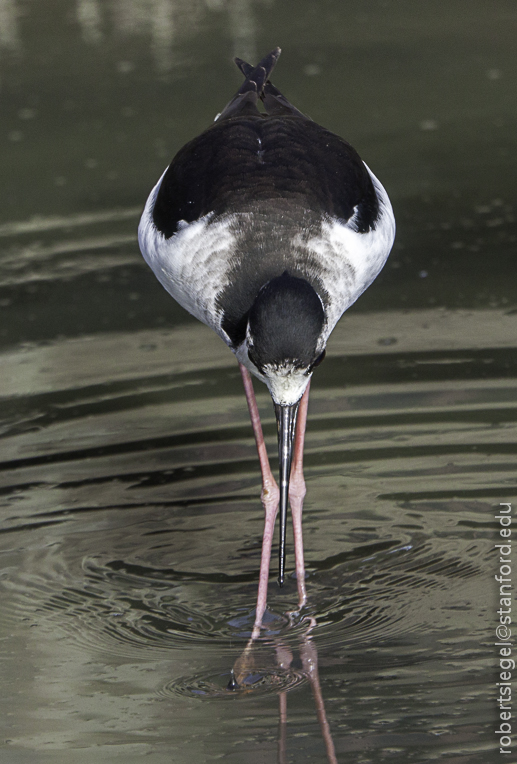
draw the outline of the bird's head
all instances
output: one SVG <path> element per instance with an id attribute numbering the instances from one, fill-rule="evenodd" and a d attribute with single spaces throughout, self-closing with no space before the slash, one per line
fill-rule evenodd
<path id="1" fill-rule="evenodd" d="M 325 357 L 326 328 L 325 312 L 320 298 L 311 284 L 304 279 L 289 275 L 286 271 L 263 286 L 256 298 L 249 313 L 246 337 L 247 355 L 266 382 L 274 402 L 278 429 L 279 462 L 280 468 L 280 523 L 279 584 L 283 585 L 285 565 L 285 534 L 289 484 L 297 415 L 300 401 L 309 383 L 313 370 Z"/>
<path id="2" fill-rule="evenodd" d="M 264 378 L 276 406 L 292 406 L 300 400 L 306 388 L 313 370 L 323 359 L 325 352 L 325 314 L 321 300 L 314 288 L 304 279 L 292 276 L 286 271 L 282 275 L 271 280 L 260 290 L 249 312 L 246 339 L 248 357 Z"/>

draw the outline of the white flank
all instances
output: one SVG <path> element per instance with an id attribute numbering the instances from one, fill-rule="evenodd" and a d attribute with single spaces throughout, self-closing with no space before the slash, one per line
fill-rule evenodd
<path id="1" fill-rule="evenodd" d="M 372 180 L 379 200 L 379 215 L 375 229 L 366 233 L 359 233 L 356 229 L 353 216 L 346 224 L 336 219 L 322 222 L 322 235 L 304 241 L 301 236 L 295 238 L 294 242 L 296 246 L 312 253 L 318 263 L 313 275 L 321 280 L 328 295 L 328 302 L 326 307 L 327 321 L 324 343 L 344 311 L 349 308 L 368 287 L 380 272 L 391 250 L 395 236 L 395 221 L 390 201 L 384 188 L 365 164 Z"/>
<path id="2" fill-rule="evenodd" d="M 163 174 L 148 198 L 140 223 L 138 232 L 139 244 L 144 258 L 164 287 L 178 303 L 194 316 L 217 332 L 228 345 L 230 340 L 221 327 L 221 312 L 216 303 L 217 296 L 228 283 L 229 262 L 235 249 L 236 237 L 232 230 L 233 216 L 229 215 L 214 224 L 209 224 L 212 213 L 191 223 L 180 222 L 178 232 L 168 239 L 157 230 L 152 218 L 152 212 L 157 194 L 163 178 Z"/>

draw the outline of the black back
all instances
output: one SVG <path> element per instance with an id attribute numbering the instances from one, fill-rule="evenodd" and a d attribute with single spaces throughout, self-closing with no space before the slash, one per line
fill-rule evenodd
<path id="1" fill-rule="evenodd" d="M 154 224 L 168 238 L 178 230 L 179 221 L 192 222 L 212 212 L 217 216 L 230 212 L 248 211 L 259 201 L 288 200 L 305 210 L 348 221 L 357 207 L 356 229 L 363 233 L 374 227 L 378 211 L 377 197 L 371 179 L 358 154 L 347 142 L 312 121 L 295 116 L 275 117 L 258 115 L 232 118 L 215 124 L 179 151 L 163 178 L 153 212 Z"/>

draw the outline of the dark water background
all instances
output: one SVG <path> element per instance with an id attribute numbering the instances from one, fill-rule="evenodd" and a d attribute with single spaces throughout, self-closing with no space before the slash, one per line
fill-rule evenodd
<path id="1" fill-rule="evenodd" d="M 152 185 L 180 146 L 210 124 L 241 80 L 230 59 L 236 54 L 254 61 L 277 44 L 284 48 L 274 81 L 300 109 L 350 141 L 388 188 L 397 216 L 399 236 L 383 274 L 338 325 L 312 387 L 306 455 L 307 498 L 304 519 L 309 614 L 318 620 L 310 638 L 318 652 L 320 681 L 338 762 L 426 762 L 481 764 L 503 760 L 495 746 L 496 520 L 498 502 L 516 501 L 516 178 L 517 7 L 514 2 L 290 0 L 0 0 L 0 397 L 0 553 L 2 674 L 0 760 L 8 764 L 125 762 L 258 764 L 278 761 L 278 690 L 288 689 L 285 762 L 327 762 L 312 695 L 301 658 L 307 637 L 303 620 L 284 616 L 296 603 L 295 581 L 269 589 L 269 628 L 255 651 L 258 681 L 248 692 L 226 693 L 230 670 L 252 627 L 262 531 L 259 472 L 237 366 L 229 350 L 167 297 L 141 259 L 135 237 L 139 213 Z M 276 449 L 273 410 L 266 390 L 256 386 L 272 455 Z M 279 649 L 293 652 L 289 669 L 278 667 Z"/>

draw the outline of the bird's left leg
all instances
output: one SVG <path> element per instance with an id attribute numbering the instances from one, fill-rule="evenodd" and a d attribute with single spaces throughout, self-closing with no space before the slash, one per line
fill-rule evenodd
<path id="1" fill-rule="evenodd" d="M 300 609 L 306 604 L 306 596 L 303 539 L 302 532 L 302 517 L 303 503 L 306 492 L 306 487 L 303 472 L 303 455 L 310 385 L 310 381 L 301 399 L 298 412 L 289 489 L 289 499 L 293 522 L 295 557 L 295 563 L 299 604 Z"/>
<path id="2" fill-rule="evenodd" d="M 266 449 L 257 405 L 250 373 L 243 364 L 239 364 L 258 452 L 262 476 L 262 487 L 261 498 L 264 509 L 265 515 L 258 593 L 255 620 L 252 636 L 252 641 L 258 637 L 267 602 L 267 591 L 271 553 L 275 522 L 278 510 L 279 500 L 279 489 L 271 471 Z"/>

